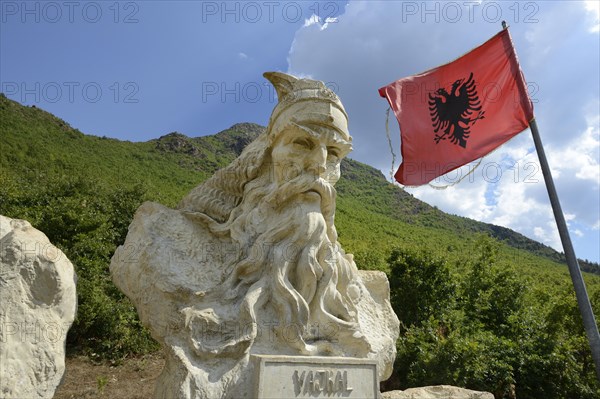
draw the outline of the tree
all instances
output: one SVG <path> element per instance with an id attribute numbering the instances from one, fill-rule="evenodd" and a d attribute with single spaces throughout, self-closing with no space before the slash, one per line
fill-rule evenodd
<path id="1" fill-rule="evenodd" d="M 452 308 L 455 297 L 456 287 L 451 277 L 449 268 L 445 259 L 435 258 L 426 252 L 416 252 L 398 248 L 393 250 L 388 260 L 390 267 L 391 304 L 405 329 L 411 326 L 420 324 L 431 317 L 440 318 L 448 309 Z"/>
<path id="2" fill-rule="evenodd" d="M 487 236 L 479 236 L 475 246 L 476 250 L 474 259 L 467 260 L 467 274 L 461 285 L 461 306 L 465 312 L 466 319 L 472 322 L 480 322 L 486 330 L 507 333 L 510 323 L 510 317 L 522 308 L 525 290 L 525 282 L 519 276 L 513 267 L 507 266 L 500 267 L 496 263 L 499 244 Z"/>

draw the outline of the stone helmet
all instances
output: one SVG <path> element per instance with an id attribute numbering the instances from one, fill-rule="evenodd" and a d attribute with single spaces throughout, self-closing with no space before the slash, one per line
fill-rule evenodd
<path id="1" fill-rule="evenodd" d="M 290 123 L 294 123 L 311 127 L 325 126 L 336 129 L 344 139 L 350 142 L 351 138 L 348 131 L 348 116 L 338 96 L 321 81 L 306 79 L 302 79 L 280 72 L 267 72 L 262 75 L 272 83 L 277 93 L 279 100 L 272 113 L 269 121 L 268 134 L 274 137 Z"/>

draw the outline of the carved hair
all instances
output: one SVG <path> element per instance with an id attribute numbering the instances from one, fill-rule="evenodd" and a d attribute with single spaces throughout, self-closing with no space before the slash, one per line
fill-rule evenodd
<path id="1" fill-rule="evenodd" d="M 219 170 L 210 178 L 192 190 L 179 204 L 179 209 L 190 212 L 205 214 L 218 223 L 224 223 L 228 218 L 231 212 L 241 201 L 246 183 L 255 179 L 260 173 L 269 146 L 267 133 L 262 133 L 259 137 L 247 146 L 239 157 L 234 160 L 229 166 Z"/>

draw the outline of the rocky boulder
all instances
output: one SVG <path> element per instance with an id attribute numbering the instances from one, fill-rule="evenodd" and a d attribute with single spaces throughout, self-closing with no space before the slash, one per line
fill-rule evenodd
<path id="1" fill-rule="evenodd" d="M 382 399 L 494 399 L 494 395 L 488 392 L 476 391 L 452 386 L 446 385 L 438 385 L 440 386 L 435 386 L 412 388 L 402 391 L 397 390 L 382 393 Z"/>
<path id="2" fill-rule="evenodd" d="M 31 226 L 27 221 L 8 218 L 0 215 L 0 398 L 51 398 L 62 379 L 65 368 L 65 345 L 66 335 L 75 317 L 77 303 L 76 294 L 76 278 L 72 264 L 62 252 L 50 243 L 45 235 Z"/>

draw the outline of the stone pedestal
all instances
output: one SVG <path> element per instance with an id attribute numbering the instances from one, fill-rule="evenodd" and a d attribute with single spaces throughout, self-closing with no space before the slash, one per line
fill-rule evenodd
<path id="1" fill-rule="evenodd" d="M 325 398 L 349 398 L 376 399 L 379 394 L 379 388 L 377 362 L 373 360 L 336 357 L 309 357 L 254 355 L 250 358 L 254 364 L 255 376 L 255 397 L 260 399 Z"/>

